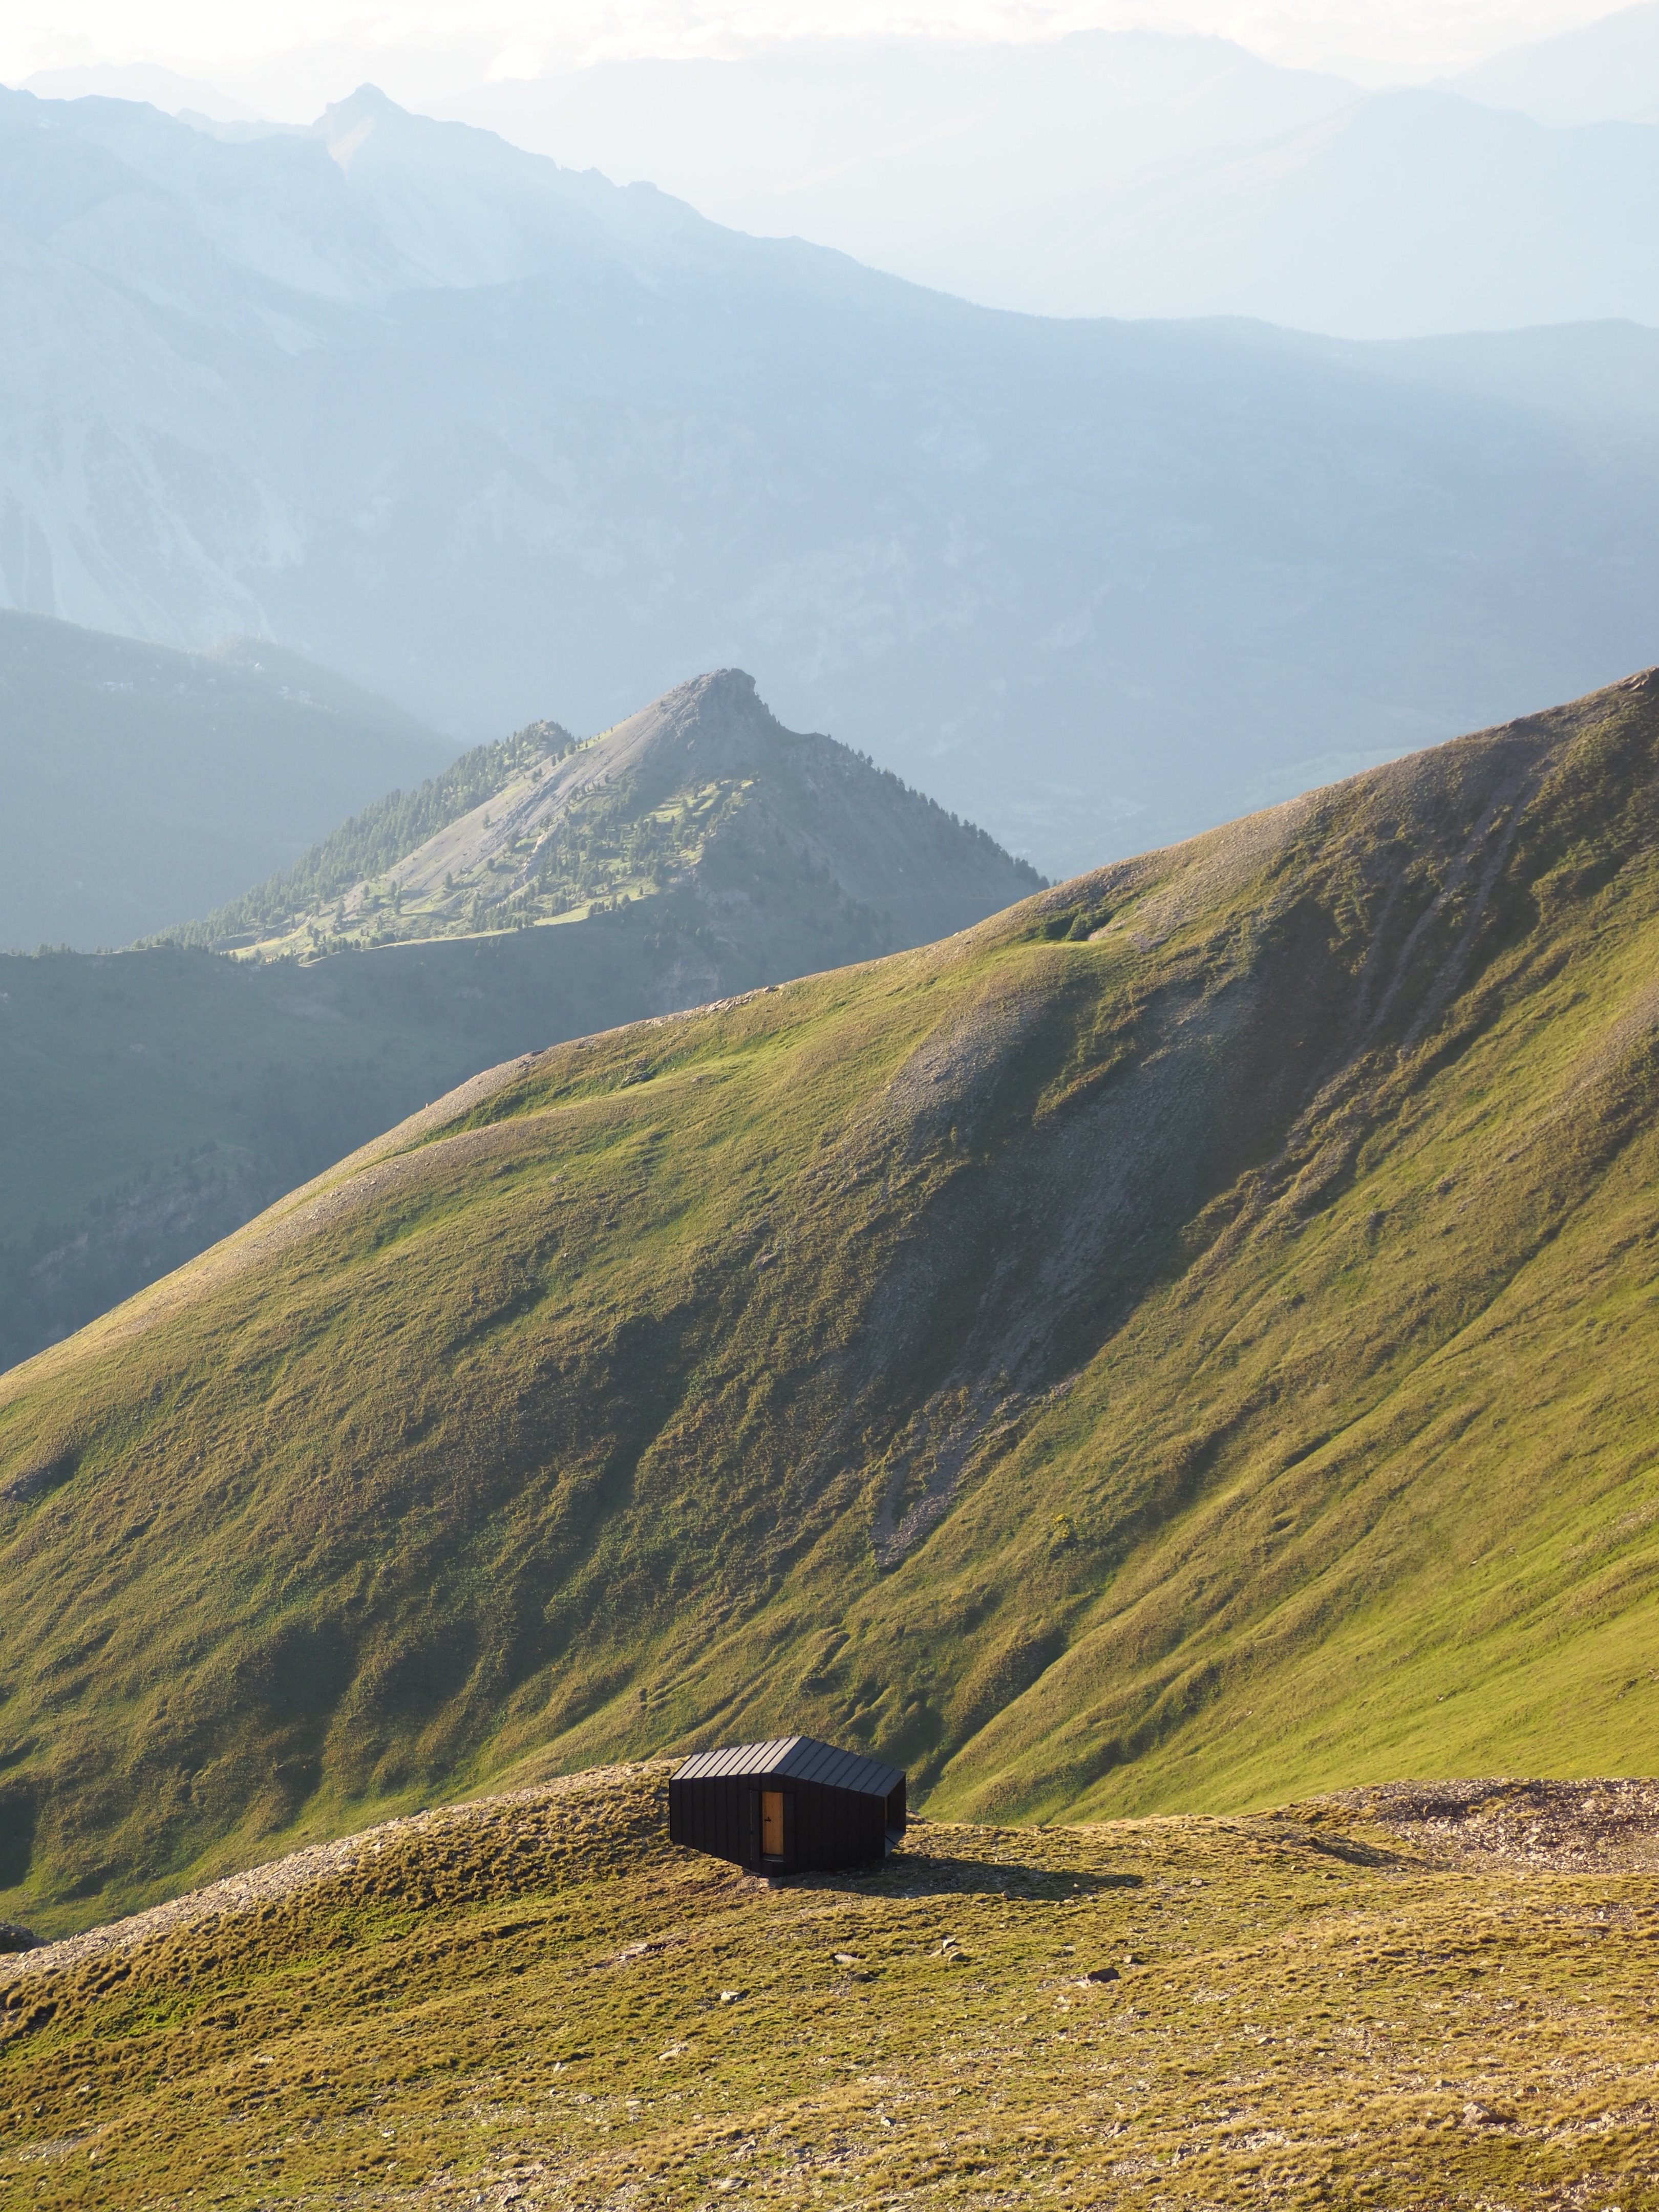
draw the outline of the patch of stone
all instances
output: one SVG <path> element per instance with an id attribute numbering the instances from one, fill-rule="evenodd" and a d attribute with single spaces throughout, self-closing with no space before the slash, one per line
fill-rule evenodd
<path id="1" fill-rule="evenodd" d="M 1659 1778 L 1603 1778 L 1569 1780 L 1489 1778 L 1431 1783 L 1403 1782 L 1347 1790 L 1321 1801 L 1389 1832 L 1430 1856 L 1463 1867 L 1474 1863 L 1565 1872 L 1659 1871 Z"/>

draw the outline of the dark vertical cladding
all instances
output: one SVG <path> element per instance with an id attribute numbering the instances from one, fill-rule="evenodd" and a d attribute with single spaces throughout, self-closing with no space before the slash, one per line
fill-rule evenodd
<path id="1" fill-rule="evenodd" d="M 896 1785 L 888 1794 L 885 1802 L 884 1829 L 890 1846 L 895 1845 L 902 1838 L 908 1822 L 907 1797 L 907 1778 L 901 1774 Z"/>
<path id="2" fill-rule="evenodd" d="M 876 1864 L 902 1839 L 906 1821 L 906 1778 L 901 1771 L 869 1757 L 797 1736 L 757 1744 L 731 1747 L 696 1755 L 681 1765 L 668 1785 L 670 1839 L 758 1872 L 803 1872 Z"/>

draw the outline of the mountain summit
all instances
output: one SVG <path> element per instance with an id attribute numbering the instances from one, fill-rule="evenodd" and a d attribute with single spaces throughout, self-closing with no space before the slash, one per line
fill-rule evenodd
<path id="1" fill-rule="evenodd" d="M 696 677 L 584 744 L 553 722 L 538 723 L 470 759 L 454 787 L 468 798 L 425 837 L 390 848 L 386 834 L 401 819 L 425 825 L 434 809 L 389 801 L 348 826 L 297 866 L 202 924 L 173 934 L 180 940 L 277 953 L 462 935 L 485 929 L 575 921 L 641 901 L 661 901 L 729 940 L 750 938 L 763 908 L 765 942 L 803 923 L 823 931 L 831 908 L 864 920 L 856 950 L 876 951 L 923 943 L 981 919 L 1042 884 L 1035 870 L 845 745 L 786 730 L 759 699 L 752 677 L 736 669 Z M 382 863 L 372 875 L 353 873 L 356 857 L 374 848 Z M 836 950 L 854 957 L 845 927 Z"/>

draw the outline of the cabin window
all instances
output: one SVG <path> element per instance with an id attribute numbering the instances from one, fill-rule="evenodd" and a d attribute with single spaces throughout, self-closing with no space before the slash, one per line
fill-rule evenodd
<path id="1" fill-rule="evenodd" d="M 761 1845 L 763 1856 L 781 1858 L 784 1855 L 784 1797 L 781 1790 L 764 1790 L 761 1793 Z"/>

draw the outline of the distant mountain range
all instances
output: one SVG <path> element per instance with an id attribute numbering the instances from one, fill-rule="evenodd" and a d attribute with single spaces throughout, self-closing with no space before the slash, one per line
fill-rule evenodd
<path id="1" fill-rule="evenodd" d="M 1620 120 L 1659 123 L 1659 0 L 1640 0 L 1589 24 L 1508 50 L 1451 79 L 1450 88 L 1493 106 L 1526 112 L 1545 124 L 1569 125 Z"/>
<path id="2" fill-rule="evenodd" d="M 214 905 L 298 855 L 343 815 L 398 783 L 430 775 L 450 748 L 403 710 L 270 643 L 240 640 L 205 653 L 186 653 L 88 631 L 42 617 L 0 611 L 0 951 L 54 945 L 117 947 Z"/>
<path id="3" fill-rule="evenodd" d="M 1337 76 L 1273 66 L 1224 39 L 1097 30 L 1032 44 L 957 46 L 921 40 L 806 41 L 737 61 L 618 61 L 547 79 L 494 82 L 441 104 L 438 112 L 490 127 L 519 145 L 678 191 L 713 218 L 767 234 L 799 234 L 903 276 L 988 305 L 1052 316 L 1249 316 L 1323 333 L 1380 339 L 1619 316 L 1659 323 L 1659 277 L 1646 245 L 1659 219 L 1659 134 L 1642 126 L 1659 117 L 1659 9 L 1649 3 L 1583 31 L 1500 58 L 1441 88 L 1371 94 Z"/>
<path id="4" fill-rule="evenodd" d="M 1646 0 L 1586 27 L 1504 52 L 1436 86 L 1373 94 L 1340 76 L 1273 65 L 1225 39 L 1130 29 L 1000 44 L 904 36 L 800 39 L 724 59 L 621 59 L 540 76 L 501 76 L 433 103 L 432 113 L 482 126 L 565 165 L 674 191 L 714 221 L 765 236 L 798 236 L 993 307 L 1067 316 L 1248 315 L 1328 334 L 1387 338 L 1620 316 L 1659 322 L 1659 295 L 1646 246 L 1659 200 L 1659 5 Z M 253 111 L 209 86 L 147 64 L 43 71 L 29 85 L 44 96 L 121 94 L 243 127 Z"/>
<path id="5" fill-rule="evenodd" d="M 131 103 L 0 98 L 4 337 L 0 343 L 0 575 L 11 604 L 184 646 L 264 633 L 390 696 L 457 743 L 489 742 L 550 714 L 577 734 L 606 727 L 691 667 L 750 666 L 786 722 L 848 738 L 1053 874 L 1166 837 L 1653 658 L 1659 441 L 1641 407 L 1605 404 L 1607 332 L 1539 333 L 1498 362 L 1490 346 L 1351 349 L 1243 326 L 1041 323 L 969 307 L 807 246 L 726 233 L 657 191 L 569 173 L 475 130 L 413 118 L 365 91 L 309 131 L 222 140 Z"/>
<path id="6" fill-rule="evenodd" d="M 889 252 L 884 265 L 975 300 L 1042 314 L 1146 316 L 1246 315 L 1293 327 L 1373 340 L 1619 318 L 1659 325 L 1659 264 L 1644 244 L 1659 228 L 1659 130 L 1644 123 L 1599 123 L 1559 129 L 1437 91 L 1403 91 L 1366 97 L 1271 140 L 1157 165 L 1131 179 L 941 234 L 919 247 Z"/>
<path id="7" fill-rule="evenodd" d="M 1037 895 L 942 944 L 515 1058 L 418 1114 L 137 1298 L 0 1380 L 0 1594 L 7 1732 L 0 1917 L 93 1919 L 124 1902 L 501 1776 L 804 1729 L 901 1762 L 934 1814 L 989 1819 L 1255 1806 L 1387 1776 L 1640 1772 L 1651 1764 L 1655 1489 L 1659 672 L 1570 707 L 1473 737 Z M 358 968 L 453 956 L 444 944 L 351 957 Z M 589 922 L 505 940 L 577 943 Z"/>
<path id="8" fill-rule="evenodd" d="M 648 181 L 685 198 L 712 220 L 764 236 L 799 236 L 891 269 L 907 256 L 924 268 L 932 241 L 1123 181 L 1143 170 L 1283 135 L 1348 106 L 1360 89 L 1338 76 L 1275 67 L 1226 39 L 1139 31 L 1082 31 L 1058 40 L 971 43 L 924 37 L 801 39 L 737 59 L 629 59 L 539 78 L 495 81 L 436 105 L 432 112 L 483 127 L 571 167 L 593 167 L 618 182 Z"/>
<path id="9" fill-rule="evenodd" d="M 586 747 L 544 724 L 466 757 L 429 784 L 364 811 L 289 872 L 169 946 L 96 957 L 65 953 L 0 963 L 0 1365 L 63 1335 L 231 1231 L 280 1194 L 483 1068 L 547 1043 L 946 936 L 1027 895 L 1042 882 L 1032 869 L 843 746 L 781 728 L 738 671 L 690 682 Z M 228 932 L 245 944 L 271 930 L 270 961 L 217 959 L 184 946 L 223 943 Z"/>

